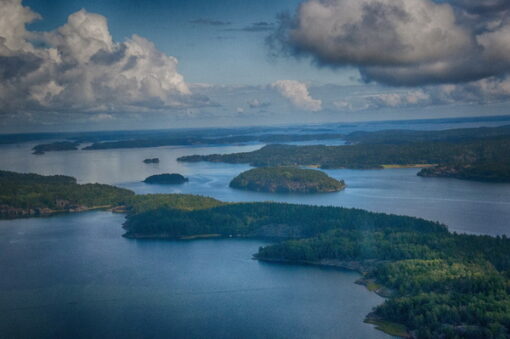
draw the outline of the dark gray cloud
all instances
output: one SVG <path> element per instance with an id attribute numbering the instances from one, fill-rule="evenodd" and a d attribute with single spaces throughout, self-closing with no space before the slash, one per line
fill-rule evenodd
<path id="1" fill-rule="evenodd" d="M 111 65 L 120 62 L 125 56 L 127 48 L 126 44 L 121 44 L 116 47 L 114 51 L 109 51 L 102 49 L 96 52 L 90 59 L 94 63 L 102 65 Z M 129 69 L 129 65 L 127 69 Z"/>
<path id="2" fill-rule="evenodd" d="M 363 79 L 393 85 L 415 85 L 469 82 L 510 73 L 510 1 L 494 0 L 483 1 L 467 0 L 455 0 L 441 3 L 430 0 L 309 0 L 302 3 L 294 15 L 280 14 L 277 27 L 266 40 L 273 54 L 300 57 L 310 57 L 318 66 L 337 67 L 353 66 L 358 68 Z"/>
<path id="3" fill-rule="evenodd" d="M 29 53 L 19 53 L 21 54 L 10 56 L 4 56 L 0 55 L 0 77 L 3 81 L 7 81 L 21 77 L 22 77 L 32 72 L 37 70 L 43 63 L 43 59 Z"/>
<path id="4" fill-rule="evenodd" d="M 262 21 L 258 22 L 255 22 L 247 26 L 240 28 L 231 28 L 225 29 L 225 31 L 229 31 L 260 32 L 266 32 L 273 31 L 275 28 L 275 24 L 270 22 Z"/>
<path id="5" fill-rule="evenodd" d="M 450 3 L 456 7 L 467 11 L 473 14 L 486 14 L 497 13 L 510 8 L 510 1 L 506 0 L 452 0 Z"/>

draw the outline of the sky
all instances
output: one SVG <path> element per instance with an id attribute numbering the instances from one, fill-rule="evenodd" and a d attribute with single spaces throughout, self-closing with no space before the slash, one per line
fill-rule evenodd
<path id="1" fill-rule="evenodd" d="M 227 0 L 173 0 L 167 1 L 101 0 L 0 0 L 0 133 L 44 131 L 60 131 L 263 125 L 360 121 L 503 115 L 509 113 L 510 85 L 510 4 L 507 0 L 435 0 L 257 0 L 249 1 Z"/>

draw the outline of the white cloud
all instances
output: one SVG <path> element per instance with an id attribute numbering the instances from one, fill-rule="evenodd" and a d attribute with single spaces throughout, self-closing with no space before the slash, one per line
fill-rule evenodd
<path id="1" fill-rule="evenodd" d="M 277 90 L 282 96 L 286 98 L 296 107 L 300 109 L 311 111 L 320 111 L 322 108 L 322 100 L 314 99 L 310 96 L 307 85 L 301 82 L 293 80 L 281 80 L 274 82 L 271 86 Z"/>
<path id="2" fill-rule="evenodd" d="M 510 72 L 510 5 L 504 0 L 479 1 L 469 0 L 443 1 L 419 0 L 308 0 L 301 4 L 294 17 L 283 17 L 278 28 L 268 41 L 273 47 L 282 48 L 285 52 L 295 55 L 310 55 L 317 63 L 334 67 L 357 66 L 364 79 L 394 85 L 411 85 L 465 82 L 473 81 Z"/>
<path id="3" fill-rule="evenodd" d="M 421 105 L 425 103 L 429 103 L 430 95 L 422 90 L 414 90 L 410 91 L 389 93 L 374 94 L 366 97 L 366 98 L 370 106 L 381 107 L 395 107 L 417 105 Z"/>
<path id="4" fill-rule="evenodd" d="M 209 101 L 206 97 L 193 95 L 183 77 L 177 70 L 178 60 L 158 50 L 152 42 L 135 35 L 123 42 L 114 42 L 108 29 L 107 18 L 98 14 L 90 13 L 83 9 L 69 16 L 66 24 L 53 31 L 42 33 L 34 33 L 26 30 L 26 25 L 40 16 L 21 4 L 21 0 L 0 0 L 0 93 L 0 111 L 66 112 L 67 115 L 76 112 L 90 112 L 116 114 L 120 112 L 151 111 L 166 112 L 173 109 L 209 105 Z M 40 42 L 35 45 L 32 41 Z"/>

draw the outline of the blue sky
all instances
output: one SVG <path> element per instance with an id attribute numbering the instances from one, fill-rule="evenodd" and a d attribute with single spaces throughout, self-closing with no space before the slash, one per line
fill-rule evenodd
<path id="1" fill-rule="evenodd" d="M 289 0 L 272 1 L 204 0 L 168 1 L 0 0 L 3 10 L 0 14 L 0 132 L 221 126 L 260 125 L 401 119 L 415 119 L 508 114 L 510 95 L 510 7 L 507 0 L 497 0 L 481 3 L 475 0 Z"/>
<path id="2" fill-rule="evenodd" d="M 299 80 L 307 82 L 324 83 L 353 84 L 352 77 L 359 78 L 357 71 L 323 69 L 313 66 L 309 60 L 297 60 L 293 59 L 279 60 L 270 58 L 264 41 L 269 31 L 252 32 L 242 30 L 260 22 L 274 24 L 278 13 L 294 11 L 300 1 L 293 0 L 277 1 L 264 0 L 250 1 L 226 0 L 206 1 L 202 0 L 140 1 L 57 0 L 53 1 L 28 0 L 23 2 L 42 15 L 43 19 L 29 26 L 35 30 L 45 31 L 57 28 L 65 23 L 69 15 L 83 8 L 90 12 L 100 13 L 108 18 L 109 27 L 114 40 L 121 41 L 133 34 L 137 34 L 154 42 L 161 51 L 178 58 L 180 71 L 188 81 L 224 84 L 264 85 L 281 79 L 294 78 L 299 74 Z M 205 23 L 192 23 L 199 20 L 209 20 L 224 23 L 224 25 L 212 25 Z"/>

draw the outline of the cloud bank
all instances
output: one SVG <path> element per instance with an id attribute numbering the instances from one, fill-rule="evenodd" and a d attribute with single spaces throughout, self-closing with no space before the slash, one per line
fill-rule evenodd
<path id="1" fill-rule="evenodd" d="M 114 42 L 108 28 L 107 19 L 101 15 L 90 13 L 83 9 L 69 16 L 66 24 L 51 32 L 37 33 L 26 30 L 26 25 L 41 17 L 30 9 L 22 5 L 20 0 L 0 0 L 0 94 L 0 112 L 46 112 L 92 113 L 92 118 L 98 120 L 110 119 L 111 115 L 99 113 L 163 111 L 210 104 L 206 97 L 193 95 L 182 76 L 177 70 L 178 59 L 160 52 L 152 42 L 135 35 L 123 42 Z"/>
<path id="2" fill-rule="evenodd" d="M 301 4 L 294 16 L 281 15 L 277 29 L 268 37 L 267 42 L 276 52 L 296 56 L 310 56 L 317 64 L 333 67 L 353 66 L 358 68 L 364 80 L 392 85 L 405 86 L 469 82 L 510 73 L 510 2 L 506 0 L 490 0 L 486 1 L 468 0 L 435 1 L 426 0 L 308 0 Z"/>
<path id="3" fill-rule="evenodd" d="M 297 108 L 305 110 L 314 112 L 322 110 L 322 100 L 313 99 L 310 95 L 307 86 L 303 83 L 298 81 L 292 80 L 280 80 L 275 82 L 271 86 L 277 90 L 281 95 L 287 99 Z"/>

